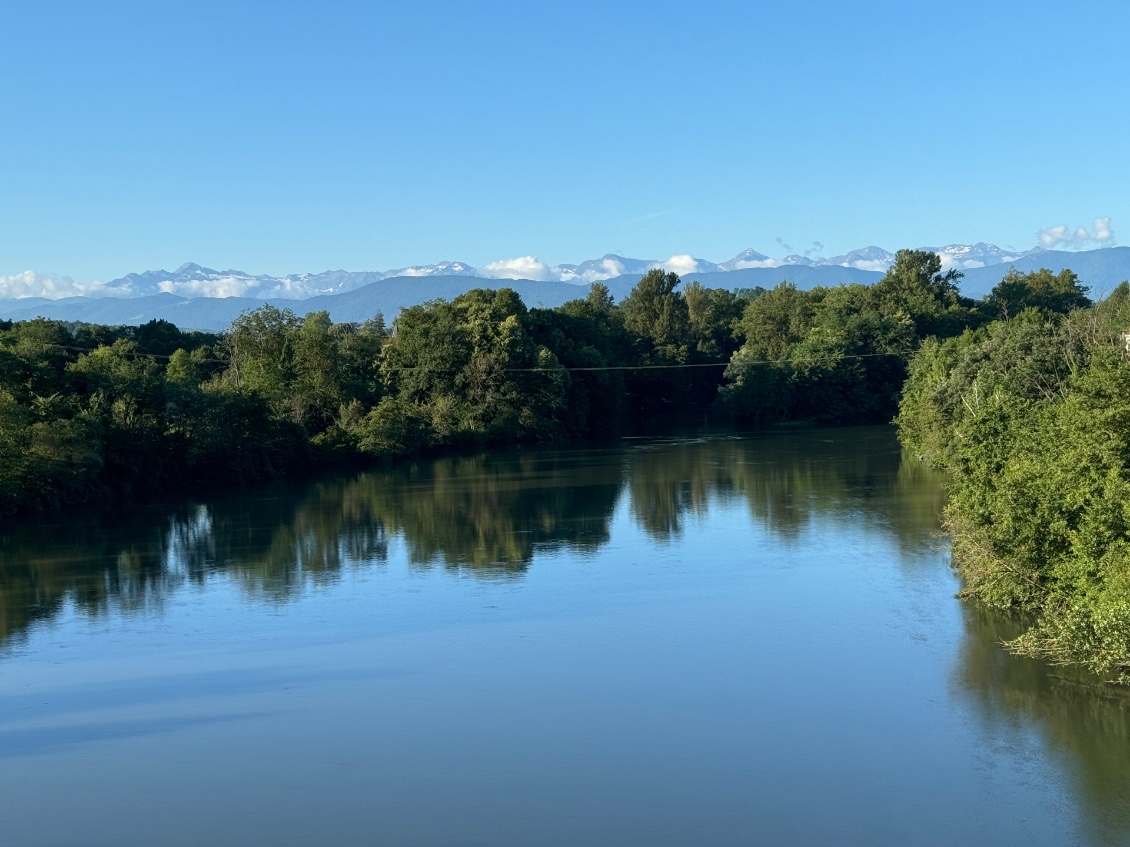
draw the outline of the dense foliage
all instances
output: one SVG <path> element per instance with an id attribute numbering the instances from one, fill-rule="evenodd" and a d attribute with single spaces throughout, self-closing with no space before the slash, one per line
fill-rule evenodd
<path id="1" fill-rule="evenodd" d="M 134 328 L 73 325 L 41 319 L 0 325 L 0 514 L 91 499 L 151 494 L 191 484 L 247 483 L 331 463 L 359 463 L 461 448 L 577 438 L 614 432 L 623 424 L 711 406 L 745 425 L 799 420 L 830 423 L 885 422 L 897 411 L 902 441 L 954 480 L 947 516 L 966 597 L 1020 613 L 1031 625 L 1011 643 L 1019 650 L 1130 677 L 1130 285 L 1093 307 L 1072 272 L 1009 273 L 983 302 L 959 297 L 955 272 L 943 273 L 939 257 L 929 252 L 901 251 L 887 276 L 873 286 L 850 285 L 801 291 L 786 282 L 770 290 L 734 292 L 681 283 L 676 275 L 652 270 L 619 305 L 599 282 L 583 297 L 556 309 L 528 309 L 510 289 L 480 290 L 404 310 L 389 328 L 379 314 L 364 324 L 334 324 L 324 311 L 301 316 L 268 305 L 242 316 L 222 336 L 182 331 L 162 320 Z"/>
<path id="2" fill-rule="evenodd" d="M 371 461 L 469 447 L 577 438 L 617 432 L 626 423 L 664 419 L 713 406 L 743 425 L 802 420 L 830 423 L 884 422 L 892 418 L 905 375 L 905 357 L 927 337 L 953 335 L 1022 306 L 1026 290 L 1006 279 L 999 297 L 978 304 L 957 295 L 955 272 L 943 273 L 936 254 L 903 250 L 885 278 L 874 286 L 849 285 L 803 292 L 786 283 L 770 291 L 733 292 L 680 281 L 675 274 L 652 270 L 619 305 L 599 282 L 583 297 L 556 309 L 528 309 L 511 289 L 480 290 L 406 309 L 388 327 L 380 315 L 363 324 L 334 324 L 325 311 L 302 316 L 269 305 L 243 315 L 221 336 L 183 332 L 161 320 L 137 328 L 74 326 L 42 319 L 0 326 L 0 513 L 110 495 L 137 495 L 186 484 L 255 481 L 331 462 Z M 1066 306 L 1056 278 L 1031 289 L 1044 305 Z"/>
<path id="3" fill-rule="evenodd" d="M 948 340 L 927 342 L 912 361 L 898 420 L 903 440 L 932 465 L 950 471 L 954 485 L 946 517 L 954 539 L 954 561 L 964 580 L 963 594 L 995 608 L 1015 610 L 1028 628 L 1010 643 L 1024 653 L 1074 663 L 1130 680 L 1130 339 L 1130 288 L 1125 283 L 1104 301 L 1088 309 L 1084 290 L 1069 271 L 1057 276 L 1043 271 L 1025 276 L 1011 273 L 993 292 L 1000 318 L 987 326 Z"/>
<path id="4" fill-rule="evenodd" d="M 925 337 L 953 335 L 983 322 L 996 306 L 990 303 L 979 304 L 957 295 L 957 272 L 942 273 L 940 259 L 935 253 L 905 250 L 898 253 L 894 265 L 882 280 L 871 286 L 857 284 L 801 291 L 786 282 L 752 300 L 737 326 L 744 343 L 731 360 L 720 400 L 736 419 L 760 423 L 793 420 L 848 424 L 891 420 L 906 373 L 905 359 Z"/>
<path id="5" fill-rule="evenodd" d="M 470 291 L 450 302 L 437 301 L 403 311 L 390 329 L 379 314 L 365 324 L 334 324 L 324 311 L 303 317 L 268 305 L 240 317 L 223 336 L 183 332 L 161 320 L 137 328 L 72 325 L 45 320 L 0 324 L 0 513 L 101 497 L 153 493 L 189 483 L 250 482 L 325 463 L 415 455 L 455 447 L 556 440 L 616 430 L 622 420 L 711 401 L 724 362 L 737 346 L 732 327 L 746 301 L 731 292 L 691 285 L 677 292 L 678 277 L 657 271 L 647 275 L 622 305 L 615 306 L 606 287 L 597 284 L 584 297 L 555 310 L 527 309 L 511 289 Z M 713 374 L 682 370 L 686 364 L 713 364 Z"/>

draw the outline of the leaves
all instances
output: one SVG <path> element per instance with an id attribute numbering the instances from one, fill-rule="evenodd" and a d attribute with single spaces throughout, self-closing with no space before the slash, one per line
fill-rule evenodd
<path id="1" fill-rule="evenodd" d="M 947 521 L 954 538 L 954 563 L 963 579 L 963 596 L 1000 608 L 1021 610 L 1032 615 L 1033 625 L 1011 645 L 1024 653 L 1077 664 L 1130 681 L 1130 364 L 1121 334 L 1121 307 L 1116 303 L 1072 311 L 1066 318 L 1045 307 L 1029 305 L 1020 313 L 949 341 L 924 345 L 912 362 L 899 416 L 901 438 L 932 464 L 950 472 L 952 481 Z M 1002 301 L 1025 282 L 1013 274 L 993 294 Z M 1062 290 L 1075 285 L 1073 276 L 1061 275 Z"/>

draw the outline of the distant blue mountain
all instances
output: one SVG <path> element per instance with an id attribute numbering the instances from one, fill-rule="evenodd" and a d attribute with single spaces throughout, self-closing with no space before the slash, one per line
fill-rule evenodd
<path id="1" fill-rule="evenodd" d="M 963 271 L 964 276 L 960 283 L 961 290 L 967 296 L 979 299 L 988 293 L 1007 273 L 1011 267 L 1025 274 L 1045 267 L 1057 273 L 1068 268 L 1077 274 L 1083 284 L 1089 286 L 1091 299 L 1099 299 L 1107 294 L 1123 281 L 1130 280 L 1130 247 L 1114 247 L 1087 251 L 1040 251 L 1029 253 L 1013 261 Z"/>
<path id="2" fill-rule="evenodd" d="M 563 282 L 523 280 L 497 280 L 462 276 L 398 277 L 377 280 L 361 287 L 338 294 L 324 295 L 301 300 L 236 297 L 184 297 L 167 293 L 131 298 L 107 297 L 0 301 L 0 316 L 11 319 L 47 318 L 113 325 L 138 325 L 154 319 L 165 319 L 183 328 L 217 331 L 226 328 L 240 314 L 268 303 L 303 314 L 324 310 L 336 321 L 365 321 L 380 312 L 390 321 L 401 309 L 439 298 L 449 300 L 473 288 L 497 289 L 507 287 L 515 290 L 527 306 L 552 308 L 587 295 L 589 286 Z M 696 280 L 710 287 L 741 288 L 772 287 L 787 279 L 804 288 L 848 282 L 874 283 L 882 274 L 846 268 L 790 266 L 689 274 L 684 277 L 684 282 Z M 639 280 L 639 274 L 628 274 L 605 281 L 617 301 L 627 295 Z"/>
<path id="3" fill-rule="evenodd" d="M 588 285 L 569 282 L 493 279 L 469 276 L 461 266 L 462 274 L 382 277 L 373 273 L 368 283 L 349 290 L 302 299 L 246 297 L 185 297 L 165 292 L 137 297 L 73 297 L 56 300 L 34 298 L 0 301 L 0 317 L 17 320 L 38 317 L 112 325 L 138 325 L 154 319 L 165 319 L 185 329 L 223 330 L 240 314 L 268 303 L 303 314 L 325 309 L 335 321 L 365 321 L 380 312 L 390 321 L 401 309 L 439 298 L 451 299 L 473 288 L 513 288 L 529 307 L 555 307 L 588 294 Z M 1029 253 L 1011 262 L 965 270 L 960 286 L 963 293 L 978 300 L 990 291 L 1012 267 L 1026 273 L 1045 267 L 1057 272 L 1070 267 L 1091 290 L 1092 298 L 1099 298 L 1130 277 L 1130 246 L 1077 252 L 1043 251 Z M 871 284 L 882 278 L 881 272 L 842 266 L 797 264 L 684 274 L 683 282 L 697 281 L 706 286 L 733 289 L 762 287 L 768 289 L 788 280 L 803 290 L 843 283 Z M 633 272 L 604 281 L 615 299 L 626 297 L 642 274 Z M 186 276 L 216 273 L 190 265 L 177 271 Z M 351 285 L 362 275 L 348 274 Z"/>
<path id="4" fill-rule="evenodd" d="M 846 283 L 872 284 L 882 278 L 884 273 L 839 266 L 811 266 L 798 264 L 767 268 L 746 268 L 723 272 L 693 273 L 682 276 L 683 282 L 697 281 L 706 287 L 732 289 L 760 287 L 770 289 L 785 281 L 795 284 L 800 290 L 808 290 L 820 286 L 830 286 Z"/>
<path id="5" fill-rule="evenodd" d="M 522 280 L 492 280 L 461 276 L 435 276 L 424 279 L 417 277 L 395 277 L 377 281 L 341 294 L 318 296 L 302 300 L 235 297 L 200 297 L 188 298 L 166 293 L 130 298 L 71 298 L 31 303 L 21 300 L 0 302 L 0 317 L 21 320 L 37 317 L 112 325 L 139 325 L 155 319 L 167 320 L 182 328 L 215 331 L 223 330 L 242 313 L 270 303 L 280 308 L 288 308 L 301 315 L 325 309 L 336 322 L 365 321 L 382 312 L 390 321 L 404 308 L 440 298 L 449 300 L 473 288 L 496 289 L 506 287 L 515 289 L 528 306 L 555 307 L 588 294 L 588 287 L 569 283 Z M 632 286 L 613 285 L 614 296 L 623 296 Z"/>

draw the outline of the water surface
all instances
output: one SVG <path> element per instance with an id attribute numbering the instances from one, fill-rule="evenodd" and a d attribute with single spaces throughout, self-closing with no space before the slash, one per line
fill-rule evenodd
<path id="1" fill-rule="evenodd" d="M 937 517 L 944 500 L 940 479 L 903 457 L 887 427 L 629 441 L 618 447 L 466 457 L 205 502 L 73 514 L 0 532 L 0 841 L 14 845 L 884 845 L 1130 845 L 1130 705 L 1124 691 L 1002 652 L 1018 624 L 960 604 Z"/>

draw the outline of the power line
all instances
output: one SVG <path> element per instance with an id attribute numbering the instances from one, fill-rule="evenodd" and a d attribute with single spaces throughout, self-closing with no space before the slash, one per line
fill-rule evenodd
<path id="1" fill-rule="evenodd" d="M 855 354 L 843 353 L 830 353 L 819 356 L 799 358 L 785 358 L 702 363 L 646 364 L 632 364 L 597 366 L 575 366 L 504 368 L 499 370 L 508 373 L 606 372 L 619 371 L 670 370 L 729 367 L 745 368 L 750 366 L 816 363 L 829 360 L 860 359 L 879 357 L 905 357 L 913 354 L 912 350 Z M 439 373 L 453 373 L 460 369 L 445 370 L 425 365 L 410 365 L 400 366 L 390 365 L 381 367 L 387 371 L 406 371 L 427 370 Z M 52 342 L 39 342 L 43 345 L 74 352 L 90 353 L 111 347 L 107 344 L 94 348 L 65 345 Z M 171 355 L 130 351 L 124 355 L 154 359 L 171 360 Z M 193 363 L 209 363 L 231 365 L 230 360 L 214 358 L 195 359 Z"/>
<path id="2" fill-rule="evenodd" d="M 857 359 L 892 356 L 903 357 L 910 355 L 915 351 L 910 350 L 856 354 L 837 354 L 831 353 L 823 355 L 797 359 L 787 358 L 772 360 L 747 360 L 739 362 L 690 363 L 647 365 L 577 366 L 561 366 L 557 368 L 506 368 L 504 372 L 545 372 L 550 373 L 563 370 L 571 372 L 684 369 L 694 368 L 739 367 L 763 365 L 798 364 L 828 360 Z M 426 366 L 408 366 L 398 369 L 403 370 L 418 369 Z"/>

